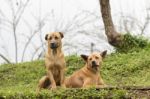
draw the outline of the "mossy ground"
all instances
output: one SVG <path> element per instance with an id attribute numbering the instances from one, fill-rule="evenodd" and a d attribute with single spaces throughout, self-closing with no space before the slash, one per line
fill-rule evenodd
<path id="1" fill-rule="evenodd" d="M 118 98 L 126 98 L 133 97 L 135 96 L 131 94 L 125 90 L 104 90 L 106 89 L 100 90 L 96 90 L 95 88 L 87 89 L 63 89 L 59 88 L 56 90 L 51 91 L 49 90 L 42 90 L 42 92 L 37 96 L 35 91 L 37 87 L 38 81 L 41 77 L 45 75 L 46 73 L 43 60 L 37 60 L 37 61 L 21 63 L 17 64 L 4 64 L 0 66 L 0 99 L 3 98 L 7 98 L 14 99 L 18 98 L 29 99 L 36 98 L 43 99 L 47 98 L 54 99 L 67 99 L 65 98 L 72 99 L 89 99 L 110 98 L 110 97 L 115 99 Z M 133 50 L 126 53 L 122 52 L 113 53 L 113 54 L 107 56 L 104 60 L 103 65 L 100 72 L 106 84 L 114 86 L 150 86 L 150 47 L 146 45 L 146 47 L 138 49 L 139 50 Z M 84 65 L 84 61 L 79 57 L 74 55 L 72 56 L 68 56 L 66 57 L 67 67 L 66 72 L 66 76 L 71 75 L 74 71 L 79 69 L 83 67 Z"/>

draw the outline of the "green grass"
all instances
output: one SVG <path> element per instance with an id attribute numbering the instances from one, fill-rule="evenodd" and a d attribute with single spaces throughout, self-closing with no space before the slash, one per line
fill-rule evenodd
<path id="1" fill-rule="evenodd" d="M 11 99 L 31 99 L 36 98 L 43 99 L 47 98 L 52 99 L 87 99 L 112 98 L 116 99 L 123 98 L 127 98 L 131 96 L 133 97 L 135 96 L 131 94 L 126 90 L 104 90 L 106 89 L 100 90 L 96 90 L 95 88 L 87 89 L 63 89 L 59 88 L 56 90 L 42 90 L 42 92 L 38 95 L 37 96 L 35 91 L 37 87 L 38 81 L 40 78 L 46 74 L 44 62 L 43 60 L 37 60 L 37 61 L 21 63 L 17 64 L 4 64 L 0 66 L 0 99 L 2 98 Z M 106 84 L 114 86 L 150 86 L 150 48 L 149 44 L 145 45 L 147 43 L 144 43 L 145 48 L 143 46 L 139 48 L 139 47 L 138 43 L 136 47 L 131 46 L 127 47 L 123 47 L 123 48 L 127 48 L 126 51 L 121 49 L 121 46 L 117 52 L 107 56 L 104 60 L 103 65 L 100 71 L 102 77 L 106 83 Z M 69 76 L 75 71 L 83 67 L 84 65 L 84 61 L 79 57 L 75 55 L 71 56 L 67 56 L 66 59 L 67 67 L 65 76 Z M 144 41 L 140 41 L 141 45 L 140 46 L 143 45 L 143 42 Z M 125 46 L 128 46 L 127 42 Z M 134 50 L 135 48 L 139 50 Z"/>
<path id="2" fill-rule="evenodd" d="M 86 97 L 102 97 L 107 96 L 118 97 L 115 92 L 117 92 L 117 94 L 121 94 L 120 96 L 128 94 L 123 90 L 116 90 L 111 92 L 107 90 L 99 91 L 94 90 L 96 89 L 91 89 L 87 90 L 83 89 L 69 89 L 65 90 L 63 89 L 59 89 L 55 91 L 43 90 L 39 96 L 38 95 L 37 97 L 35 92 L 38 82 L 38 81 L 42 76 L 46 74 L 46 73 L 43 60 L 37 60 L 37 61 L 21 63 L 17 64 L 5 64 L 0 66 L 0 96 L 8 98 L 25 98 L 41 98 L 47 97 L 56 99 L 60 99 L 60 97 L 66 98 L 67 97 L 72 97 L 76 98 L 81 97 L 85 98 Z M 104 60 L 103 65 L 100 72 L 101 72 L 102 77 L 107 84 L 109 85 L 120 86 L 124 85 L 133 86 L 131 85 L 138 86 L 150 86 L 150 48 L 146 48 L 136 52 L 126 53 L 114 53 L 110 55 L 107 56 Z M 74 55 L 66 57 L 67 67 L 66 71 L 66 75 L 70 75 L 71 74 L 76 70 L 80 69 L 84 66 L 84 62 L 81 58 Z M 69 95 L 74 95 L 72 96 Z"/>

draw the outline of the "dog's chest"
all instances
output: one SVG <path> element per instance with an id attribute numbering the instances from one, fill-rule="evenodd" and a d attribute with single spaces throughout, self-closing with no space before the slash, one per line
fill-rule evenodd
<path id="1" fill-rule="evenodd" d="M 59 67 L 55 67 L 51 68 L 52 73 L 54 76 L 58 76 L 59 73 L 60 75 L 60 69 L 57 68 Z"/>
<path id="2" fill-rule="evenodd" d="M 60 69 L 61 71 L 63 62 L 59 62 L 61 61 L 59 60 L 60 61 L 55 60 L 51 61 L 50 68 L 54 76 L 54 77 L 58 77 L 59 73 L 60 75 Z"/>
<path id="3" fill-rule="evenodd" d="M 53 57 L 48 60 L 49 64 L 49 67 L 53 69 L 55 69 L 62 68 L 64 64 L 64 60 L 58 57 Z"/>
<path id="4" fill-rule="evenodd" d="M 54 59 L 52 65 L 54 65 L 54 67 L 59 68 L 60 66 L 61 68 L 64 62 L 62 59 L 56 58 L 58 59 Z"/>

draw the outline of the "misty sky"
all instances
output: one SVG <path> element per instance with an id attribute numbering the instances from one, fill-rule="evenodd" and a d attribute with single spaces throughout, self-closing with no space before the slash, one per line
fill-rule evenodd
<path id="1" fill-rule="evenodd" d="M 17 27 L 18 49 L 18 60 L 21 61 L 22 54 L 24 45 L 27 41 L 29 36 L 34 33 L 34 31 L 38 29 L 38 20 L 44 20 L 42 24 L 44 25 L 41 31 L 35 35 L 35 36 L 32 40 L 33 44 L 29 44 L 27 51 L 25 52 L 25 56 L 24 60 L 30 62 L 32 55 L 35 51 L 41 45 L 40 34 L 42 37 L 42 41 L 45 42 L 44 38 L 45 34 L 51 32 L 56 31 L 60 31 L 64 32 L 65 36 L 63 40 L 64 45 L 63 49 L 66 55 L 75 54 L 79 54 L 83 53 L 90 54 L 90 43 L 95 43 L 95 48 L 94 46 L 95 51 L 102 51 L 106 49 L 109 53 L 113 51 L 113 47 L 108 44 L 107 39 L 104 33 L 104 27 L 102 22 L 98 0 L 30 0 L 27 6 L 24 11 L 21 19 Z M 134 23 L 135 26 L 130 29 L 131 33 L 134 34 L 140 34 L 141 32 L 138 26 L 142 26 L 145 22 L 146 19 L 147 9 L 150 8 L 150 0 L 110 0 L 113 19 L 114 23 L 116 27 L 119 32 L 126 32 L 123 26 L 123 20 L 132 21 L 129 17 L 132 17 L 135 22 Z M 15 55 L 14 42 L 12 26 L 6 21 L 12 22 L 13 17 L 12 16 L 12 11 L 10 5 L 12 5 L 16 14 L 20 4 L 19 0 L 13 0 L 13 5 L 8 2 L 12 0 L 0 0 L 0 52 L 10 60 L 13 62 L 15 61 Z M 69 24 L 71 25 L 71 23 L 76 22 L 73 18 L 76 16 L 79 23 L 79 27 L 73 25 L 73 27 L 65 27 Z M 143 32 L 146 37 L 150 37 L 149 33 L 150 31 L 148 28 Z M 87 25 L 81 25 L 85 22 L 94 19 Z M 130 28 L 130 22 L 126 24 Z M 0 63 L 4 62 L 0 57 Z M 94 15 L 89 15 L 89 12 L 93 14 Z M 36 55 L 34 59 L 38 59 Z M 21 0 L 24 2 L 27 0 Z M 74 28 L 70 30 L 69 28 Z M 41 48 L 39 52 L 43 49 Z"/>

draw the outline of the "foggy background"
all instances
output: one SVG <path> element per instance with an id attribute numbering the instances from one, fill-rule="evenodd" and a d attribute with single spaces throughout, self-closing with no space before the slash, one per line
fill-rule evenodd
<path id="1" fill-rule="evenodd" d="M 0 0 L 0 59 L 0 63 L 5 63 L 2 56 L 6 58 L 11 62 L 21 62 L 34 60 L 42 58 L 46 49 L 45 34 L 55 31 L 59 31 L 64 33 L 63 44 L 63 50 L 66 55 L 70 55 L 75 54 L 79 55 L 84 53 L 85 54 L 89 54 L 91 51 L 91 44 L 95 44 L 93 47 L 94 51 L 101 51 L 106 50 L 110 53 L 114 51 L 114 48 L 107 42 L 107 38 L 104 31 L 104 27 L 100 11 L 100 6 L 98 0 Z M 150 19 L 150 0 L 110 0 L 112 15 L 113 20 L 115 25 L 118 32 L 123 33 L 130 33 L 134 35 L 142 35 L 150 39 L 150 27 L 149 23 Z M 16 48 L 16 43 L 17 45 L 17 51 Z M 17 52 L 17 57 L 15 56 Z"/>

